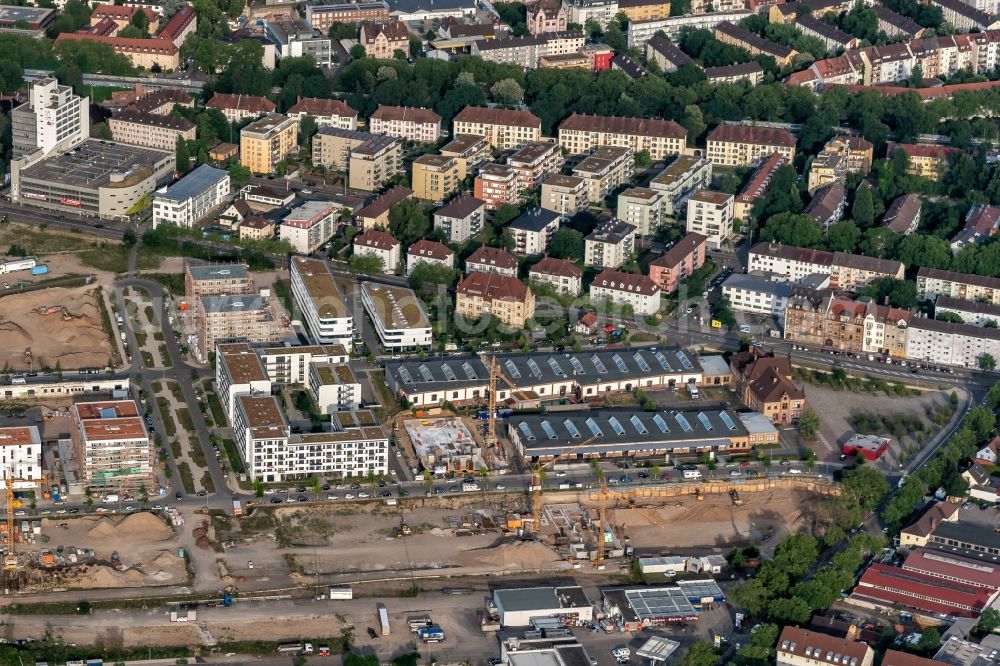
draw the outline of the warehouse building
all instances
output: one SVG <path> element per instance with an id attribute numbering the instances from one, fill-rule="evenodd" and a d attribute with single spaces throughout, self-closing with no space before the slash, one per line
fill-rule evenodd
<path id="1" fill-rule="evenodd" d="M 533 619 L 540 618 L 560 618 L 571 624 L 577 621 L 590 622 L 593 618 L 593 607 L 582 587 L 576 586 L 566 587 L 541 587 L 495 590 L 493 598 L 503 627 L 519 627 L 530 626 Z"/>
<path id="2" fill-rule="evenodd" d="M 499 371 L 510 384 L 503 382 L 498 386 L 498 400 L 505 401 L 537 402 L 570 398 L 589 399 L 605 393 L 630 392 L 639 388 L 671 388 L 703 383 L 703 371 L 696 358 L 678 347 L 631 350 L 604 350 L 564 354 L 534 353 L 498 356 Z M 486 395 L 489 373 L 483 361 L 471 358 L 465 360 L 441 361 L 409 361 L 386 364 L 386 374 L 390 389 L 414 405 L 437 405 L 446 400 L 453 403 L 475 401 Z M 463 377 L 468 379 L 453 385 L 447 383 Z"/>
<path id="3" fill-rule="evenodd" d="M 758 444 L 778 442 L 778 431 L 773 428 L 768 442 L 751 441 L 750 433 L 738 414 L 725 410 L 637 412 L 633 411 L 599 410 L 587 412 L 571 412 L 555 414 L 526 414 L 507 420 L 507 434 L 523 458 L 535 461 L 566 457 L 577 459 L 635 456 L 661 456 L 668 462 L 681 456 L 708 454 L 713 458 L 718 454 L 746 453 Z"/>
<path id="4" fill-rule="evenodd" d="M 602 609 L 606 615 L 622 624 L 626 631 L 637 631 L 647 627 L 676 622 L 697 621 L 700 611 L 725 601 L 725 596 L 718 584 L 710 579 L 680 581 L 675 585 L 660 587 L 651 587 L 628 589 L 612 589 L 602 590 Z"/>
<path id="5" fill-rule="evenodd" d="M 35 161 L 31 157 L 11 162 L 11 200 L 17 203 L 28 204 L 56 211 L 107 219 L 126 219 L 131 210 L 140 200 L 171 180 L 175 167 L 175 152 L 121 144 L 97 139 L 87 139 L 69 150 Z"/>

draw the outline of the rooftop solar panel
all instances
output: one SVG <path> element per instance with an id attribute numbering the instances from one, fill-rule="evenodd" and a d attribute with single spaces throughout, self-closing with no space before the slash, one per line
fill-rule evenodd
<path id="1" fill-rule="evenodd" d="M 707 415 L 704 414 L 704 412 L 698 412 L 697 417 L 705 429 L 710 431 L 714 429 L 711 422 Z"/>
<path id="2" fill-rule="evenodd" d="M 654 353 L 654 357 L 665 371 L 672 370 L 663 353 L 658 351 Z"/>
<path id="3" fill-rule="evenodd" d="M 531 441 L 535 440 L 535 436 L 527 424 L 523 422 L 519 423 L 519 428 L 527 440 Z"/>
<path id="4" fill-rule="evenodd" d="M 579 359 L 575 356 L 571 356 L 570 359 L 571 365 L 573 366 L 574 374 L 579 375 L 586 374 L 583 366 Z"/>
<path id="5" fill-rule="evenodd" d="M 398 373 L 403 382 L 409 384 L 415 384 L 407 368 L 403 367 L 398 368 Z"/>
<path id="6" fill-rule="evenodd" d="M 730 431 L 738 429 L 731 416 L 725 411 L 719 412 L 719 417 Z"/>
<path id="7" fill-rule="evenodd" d="M 419 371 L 424 381 L 429 382 L 433 381 L 433 376 L 428 367 L 424 364 L 420 364 L 418 367 L 418 371 Z"/>
<path id="8" fill-rule="evenodd" d="M 469 380 L 474 380 L 478 379 L 477 373 L 468 362 L 463 362 L 462 367 Z"/>
<path id="9" fill-rule="evenodd" d="M 675 355 L 682 366 L 686 370 L 691 370 L 693 367 L 693 365 L 684 352 L 680 350 L 675 352 Z"/>
<path id="10" fill-rule="evenodd" d="M 561 377 L 565 376 L 565 374 L 561 367 L 558 363 L 553 357 L 549 357 L 548 363 L 554 374 Z"/>
<path id="11" fill-rule="evenodd" d="M 542 374 L 540 369 L 534 359 L 529 359 L 527 363 L 530 371 L 533 376 L 537 378 L 541 378 Z"/>
<path id="12" fill-rule="evenodd" d="M 666 422 L 660 414 L 656 414 L 653 418 L 654 422 L 661 431 L 661 432 L 665 434 L 670 432 Z"/>

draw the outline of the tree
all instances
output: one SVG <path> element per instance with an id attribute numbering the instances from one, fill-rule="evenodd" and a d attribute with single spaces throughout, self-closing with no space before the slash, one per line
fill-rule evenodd
<path id="1" fill-rule="evenodd" d="M 405 248 L 424 237 L 431 231 L 432 225 L 429 210 L 422 204 L 415 199 L 410 198 L 394 205 L 389 212 L 389 229 L 395 238 L 401 242 Z"/>
<path id="2" fill-rule="evenodd" d="M 573 260 L 582 260 L 584 257 L 584 237 L 582 233 L 574 229 L 566 227 L 562 227 L 553 234 L 550 244 L 550 251 L 552 255 L 558 258 Z"/>
<path id="3" fill-rule="evenodd" d="M 700 641 L 691 645 L 687 652 L 678 662 L 678 666 L 715 666 L 718 660 L 718 657 L 712 644 L 707 642 Z"/>
<path id="4" fill-rule="evenodd" d="M 921 636 L 916 645 L 917 650 L 926 653 L 931 653 L 937 650 L 941 644 L 940 635 L 937 629 L 932 626 L 922 631 Z"/>
<path id="5" fill-rule="evenodd" d="M 816 411 L 811 407 L 807 407 L 800 416 L 798 423 L 798 430 L 801 437 L 806 440 L 811 440 L 815 439 L 820 427 L 820 418 Z"/>
<path id="6" fill-rule="evenodd" d="M 232 163 L 227 169 L 230 176 L 232 185 L 235 187 L 241 187 L 249 182 L 252 175 L 249 169 L 241 164 L 237 163 Z"/>
<path id="7" fill-rule="evenodd" d="M 917 306 L 918 298 L 915 283 L 890 277 L 883 277 L 875 280 L 859 291 L 857 295 L 870 297 L 875 302 L 881 304 L 887 300 L 895 307 L 909 310 Z"/>
<path id="8" fill-rule="evenodd" d="M 176 168 L 177 172 L 183 175 L 190 169 L 191 156 L 187 141 L 182 137 L 178 137 L 175 148 Z"/>
<path id="9" fill-rule="evenodd" d="M 313 116 L 306 114 L 300 122 L 299 137 L 300 144 L 304 147 L 309 147 L 312 136 L 315 135 L 318 130 L 318 125 L 315 118 Z"/>
<path id="10" fill-rule="evenodd" d="M 634 161 L 636 168 L 645 169 L 651 167 L 653 163 L 649 151 L 644 149 L 635 154 Z"/>
<path id="11" fill-rule="evenodd" d="M 803 599 L 796 597 L 789 598 L 780 598 L 772 600 L 768 607 L 768 614 L 770 619 L 777 621 L 783 624 L 803 624 L 809 620 L 811 613 L 808 605 Z"/>
<path id="12" fill-rule="evenodd" d="M 491 95 L 496 103 L 507 105 L 519 105 L 523 103 L 524 95 L 524 91 L 518 82 L 511 78 L 498 80 L 490 89 Z"/>
<path id="13" fill-rule="evenodd" d="M 147 15 L 145 10 L 139 8 L 133 15 L 129 23 L 129 25 L 138 29 L 142 37 L 149 37 L 149 18 Z"/>
<path id="14" fill-rule="evenodd" d="M 798 577 L 805 573 L 816 560 L 819 554 L 818 543 L 814 537 L 805 533 L 798 533 L 789 536 L 782 540 L 776 548 L 773 561 L 792 577 Z"/>
<path id="15" fill-rule="evenodd" d="M 426 262 L 419 262 L 412 270 L 410 274 L 410 282 L 412 287 L 416 290 L 420 290 L 426 285 L 442 285 L 446 287 L 453 287 L 457 282 L 461 274 L 460 270 L 449 268 L 441 264 Z"/>
<path id="16" fill-rule="evenodd" d="M 360 60 L 366 58 L 366 52 L 365 47 L 361 44 L 356 44 L 350 48 L 349 54 L 352 60 Z"/>
<path id="17" fill-rule="evenodd" d="M 872 191 L 870 187 L 863 184 L 857 189 L 851 211 L 853 219 L 858 225 L 864 228 L 870 227 L 874 222 L 874 204 Z"/>
<path id="18" fill-rule="evenodd" d="M 994 370 L 997 366 L 997 361 L 990 353 L 983 353 L 978 358 L 977 362 L 980 369 L 985 370 Z"/>
<path id="19" fill-rule="evenodd" d="M 385 267 L 382 257 L 371 255 L 362 255 L 354 254 L 348 260 L 348 266 L 352 271 L 367 274 L 377 274 L 382 273 Z"/>
<path id="20" fill-rule="evenodd" d="M 981 614 L 978 622 L 974 630 L 977 634 L 984 635 L 994 632 L 1000 627 L 1000 612 L 992 608 L 986 608 Z"/>
<path id="21" fill-rule="evenodd" d="M 130 248 L 134 246 L 138 240 L 135 231 L 131 229 L 126 229 L 123 234 L 122 241 L 122 245 L 127 248 Z"/>
<path id="22" fill-rule="evenodd" d="M 831 250 L 849 253 L 853 253 L 861 239 L 861 231 L 855 222 L 850 220 L 842 220 L 831 224 L 827 232 L 827 245 Z"/>
<path id="23" fill-rule="evenodd" d="M 773 216 L 768 220 L 761 232 L 761 237 L 766 240 L 775 241 L 790 245 L 806 247 L 817 247 L 822 243 L 823 237 L 822 229 L 812 218 L 806 215 L 784 212 Z"/>

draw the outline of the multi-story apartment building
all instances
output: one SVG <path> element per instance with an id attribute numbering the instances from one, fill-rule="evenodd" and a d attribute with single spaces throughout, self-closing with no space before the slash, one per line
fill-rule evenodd
<path id="1" fill-rule="evenodd" d="M 322 2 L 306 2 L 306 19 L 314 28 L 327 32 L 331 26 L 337 23 L 359 24 L 363 22 L 382 22 L 390 20 L 389 5 L 383 0 L 373 2 L 361 2 L 342 4 L 326 4 Z"/>
<path id="2" fill-rule="evenodd" d="M 191 228 L 228 200 L 230 189 L 230 177 L 227 171 L 202 164 L 188 174 L 181 180 L 165 190 L 154 193 L 152 200 L 152 220 L 154 230 L 160 224 L 167 223 L 182 227 Z"/>
<path id="3" fill-rule="evenodd" d="M 589 201 L 600 202 L 616 188 L 628 182 L 634 172 L 634 159 L 630 148 L 607 146 L 603 146 L 597 148 L 573 168 L 573 175 L 584 179 L 587 189 L 587 197 Z"/>
<path id="4" fill-rule="evenodd" d="M 291 289 L 295 305 L 305 323 L 311 338 L 319 344 L 337 344 L 349 349 L 352 342 L 354 329 L 353 318 L 333 277 L 326 262 L 302 256 L 292 256 L 291 261 L 290 277 Z"/>
<path id="5" fill-rule="evenodd" d="M 394 273 L 401 264 L 401 243 L 390 234 L 386 232 L 377 230 L 368 230 L 355 237 L 353 245 L 354 255 L 379 257 L 383 263 L 383 273 Z"/>
<path id="6" fill-rule="evenodd" d="M 467 106 L 453 118 L 453 135 L 468 134 L 486 137 L 490 145 L 499 150 L 516 150 L 527 144 L 539 141 L 541 134 L 541 119 L 529 112 L 525 111 Z"/>
<path id="7" fill-rule="evenodd" d="M 380 190 L 384 183 L 402 172 L 403 168 L 401 140 L 389 136 L 369 135 L 371 137 L 350 149 L 348 171 L 350 188 L 371 191 Z"/>
<path id="8" fill-rule="evenodd" d="M 28 93 L 28 101 L 14 108 L 11 114 L 11 125 L 13 160 L 39 150 L 46 155 L 60 145 L 68 147 L 81 141 L 89 135 L 89 98 L 82 98 L 74 94 L 70 85 L 60 85 L 55 78 L 43 78 L 30 83 Z"/>
<path id="9" fill-rule="evenodd" d="M 646 21 L 659 19 L 671 16 L 671 3 L 667 0 L 619 0 L 619 7 L 620 13 L 625 14 L 630 23 L 634 21 Z M 731 0 L 720 0 L 726 2 Z"/>
<path id="10" fill-rule="evenodd" d="M 569 22 L 582 26 L 586 24 L 588 20 L 593 20 L 600 26 L 602 30 L 606 28 L 609 22 L 617 15 L 619 6 L 618 0 L 573 0 L 569 5 Z"/>
<path id="11" fill-rule="evenodd" d="M 362 23 L 359 38 L 359 44 L 363 46 L 367 57 L 375 59 L 392 59 L 397 50 L 409 55 L 409 34 L 405 23 L 401 21 L 391 21 L 387 22 Z"/>
<path id="12" fill-rule="evenodd" d="M 617 269 L 630 259 L 635 247 L 636 227 L 616 219 L 610 219 L 596 227 L 585 239 L 585 265 L 597 268 L 606 268 Z"/>
<path id="13" fill-rule="evenodd" d="M 837 182 L 841 182 L 846 178 L 847 170 L 847 156 L 842 153 L 822 151 L 811 162 L 808 178 L 807 190 L 811 193 L 824 186 Z"/>
<path id="14" fill-rule="evenodd" d="M 734 210 L 734 195 L 722 192 L 702 189 L 693 194 L 688 198 L 686 229 L 688 233 L 697 233 L 706 237 L 708 246 L 713 249 L 720 249 L 733 232 Z"/>
<path id="15" fill-rule="evenodd" d="M 716 12 L 705 14 L 687 14 L 679 16 L 629 22 L 627 37 L 626 41 L 628 48 L 637 48 L 642 49 L 647 42 L 658 33 L 662 32 L 667 38 L 677 42 L 684 28 L 712 30 L 722 21 L 738 22 L 756 13 L 749 10 L 734 10 L 723 12 Z"/>
<path id="16" fill-rule="evenodd" d="M 599 303 L 607 299 L 618 306 L 630 306 L 635 314 L 648 316 L 658 313 L 661 304 L 660 300 L 661 289 L 655 282 L 648 277 L 629 273 L 624 273 L 609 269 L 605 269 L 595 277 L 589 288 L 589 294 L 592 303 Z"/>
<path id="17" fill-rule="evenodd" d="M 753 85 L 758 85 L 763 81 L 764 71 L 760 64 L 756 62 L 750 62 L 710 68 L 704 68 L 705 76 L 709 83 L 716 85 L 727 83 L 737 83 L 745 80 L 749 82 Z"/>
<path id="18" fill-rule="evenodd" d="M 796 139 L 791 133 L 783 129 L 750 125 L 720 124 L 707 136 L 706 156 L 712 163 L 721 166 L 751 166 L 775 152 L 781 153 L 790 163 L 794 160 Z"/>
<path id="19" fill-rule="evenodd" d="M 697 190 L 708 187 L 711 183 L 712 175 L 712 162 L 706 159 L 693 156 L 681 155 L 650 181 L 649 188 L 661 193 L 662 197 L 663 215 L 669 217 L 676 217 L 683 213 L 688 198 Z"/>
<path id="20" fill-rule="evenodd" d="M 394 206 L 412 197 L 413 192 L 408 188 L 400 186 L 395 186 L 378 196 L 371 203 L 357 211 L 354 216 L 356 225 L 360 230 L 373 229 L 386 229 L 389 225 L 389 213 Z"/>
<path id="21" fill-rule="evenodd" d="M 164 88 L 145 92 L 137 92 L 135 97 L 124 107 L 125 109 L 160 115 L 168 115 L 178 106 L 189 108 L 194 108 L 194 101 L 192 96 L 183 90 L 175 88 Z"/>
<path id="22" fill-rule="evenodd" d="M 1000 279 L 996 278 L 955 272 L 932 268 L 920 267 L 917 274 L 917 296 L 922 300 L 932 299 L 936 297 L 943 296 L 971 301 L 979 301 L 995 305 L 1000 305 Z"/>
<path id="23" fill-rule="evenodd" d="M 0 427 L 0 480 L 7 481 L 9 474 L 12 478 L 12 486 L 15 491 L 33 490 L 37 481 L 44 477 L 42 463 L 42 445 L 37 425 L 17 427 Z"/>
<path id="24" fill-rule="evenodd" d="M 440 155 L 426 154 L 420 156 L 413 161 L 411 183 L 415 197 L 435 202 L 442 202 L 458 191 L 461 182 L 465 175 L 461 164 L 456 158 Z"/>
<path id="25" fill-rule="evenodd" d="M 72 408 L 74 425 L 71 435 L 81 478 L 88 488 L 107 489 L 137 488 L 153 481 L 152 464 L 153 455 L 150 438 L 135 400 L 113 400 L 109 401 L 75 403 Z"/>
<path id="26" fill-rule="evenodd" d="M 298 129 L 298 121 L 279 114 L 271 114 L 244 127 L 240 133 L 240 163 L 255 174 L 271 174 L 276 170 L 279 163 L 297 151 Z"/>
<path id="27" fill-rule="evenodd" d="M 321 32 L 313 27 L 306 21 L 297 17 L 292 19 L 270 19 L 265 22 L 264 27 L 265 35 L 274 46 L 274 53 L 277 61 L 291 57 L 311 57 L 319 66 L 328 67 L 333 63 L 333 50 L 332 41 L 325 32 Z"/>
<path id="28" fill-rule="evenodd" d="M 534 208 L 522 214 L 508 226 L 512 233 L 514 240 L 514 252 L 523 255 L 532 255 L 545 253 L 548 249 L 549 242 L 559 226 L 560 216 L 555 212 L 541 208 Z"/>
<path id="29" fill-rule="evenodd" d="M 262 96 L 234 94 L 214 93 L 212 97 L 206 104 L 206 108 L 218 110 L 232 123 L 239 123 L 243 121 L 274 113 L 276 109 L 275 103 Z"/>
<path id="30" fill-rule="evenodd" d="M 947 167 L 949 158 L 959 153 L 959 149 L 953 147 L 927 144 L 891 144 L 887 150 L 890 155 L 897 150 L 901 151 L 908 157 L 908 166 L 907 173 L 937 181 L 941 178 Z"/>
<path id="31" fill-rule="evenodd" d="M 73 40 L 82 40 L 107 45 L 116 53 L 127 57 L 134 67 L 150 69 L 158 67 L 164 70 L 177 69 L 180 63 L 179 48 L 170 39 L 148 38 L 132 38 L 72 32 L 63 32 L 56 37 L 55 43 Z"/>
<path id="32" fill-rule="evenodd" d="M 791 381 L 792 371 L 791 362 L 788 357 L 776 357 L 770 352 L 764 352 L 756 347 L 751 347 L 748 351 L 735 353 L 730 361 L 735 391 L 745 405 L 751 410 L 762 413 L 776 424 L 789 424 L 798 420 L 806 406 L 804 391 Z"/>
<path id="33" fill-rule="evenodd" d="M 803 34 L 822 40 L 826 46 L 828 52 L 834 52 L 854 48 L 859 45 L 859 39 L 810 14 L 805 14 L 797 17 L 795 25 Z"/>
<path id="34" fill-rule="evenodd" d="M 564 32 L 539 35 L 515 36 L 478 40 L 471 45 L 471 54 L 492 62 L 512 64 L 529 69 L 537 68 L 541 59 L 559 58 L 570 55 L 580 55 L 586 38 L 582 32 Z"/>
<path id="35" fill-rule="evenodd" d="M 695 61 L 672 42 L 664 36 L 656 34 L 646 43 L 645 54 L 648 62 L 655 62 L 663 72 L 669 74 L 689 65 L 698 66 Z"/>
<path id="36" fill-rule="evenodd" d="M 959 0 L 930 0 L 930 4 L 940 8 L 945 19 L 959 32 L 966 32 L 992 30 L 1000 27 L 1000 21 L 996 17 L 978 8 L 972 4 L 966 3 Z M 995 9 L 996 4 L 988 5 Z"/>
<path id="37" fill-rule="evenodd" d="M 790 626 L 786 626 L 782 631 L 777 648 L 777 666 L 828 666 L 836 664 L 848 663 L 852 666 L 872 666 L 875 652 L 866 643 Z M 832 658 L 837 655 L 836 661 Z"/>
<path id="38" fill-rule="evenodd" d="M 443 231 L 452 243 L 463 243 L 482 232 L 485 212 L 485 205 L 483 201 L 470 196 L 464 195 L 455 198 L 434 213 L 434 228 Z"/>
<path id="39" fill-rule="evenodd" d="M 408 277 L 419 264 L 424 263 L 444 267 L 450 269 L 454 268 L 455 252 L 442 243 L 423 238 L 408 247 L 406 251 L 406 273 Z"/>
<path id="40" fill-rule="evenodd" d="M 413 290 L 403 287 L 398 287 L 370 282 L 363 282 L 361 286 L 361 299 L 379 337 L 380 343 L 384 349 L 395 351 L 429 347 L 432 343 L 432 329 L 428 316 L 420 299 Z"/>
<path id="41" fill-rule="evenodd" d="M 332 202 L 320 201 L 308 201 L 290 211 L 282 220 L 279 230 L 279 238 L 289 243 L 295 252 L 307 255 L 317 251 L 320 247 L 332 237 L 336 230 L 339 217 L 340 207 Z"/>
<path id="42" fill-rule="evenodd" d="M 801 289 L 793 291 L 787 302 L 785 314 L 785 340 L 852 353 L 878 354 L 898 358 L 905 358 L 908 333 L 911 316 L 909 311 L 893 308 L 868 301 L 854 301 L 829 293 Z"/>
<path id="43" fill-rule="evenodd" d="M 636 227 L 638 236 L 644 237 L 654 233 L 663 222 L 663 215 L 664 197 L 662 193 L 649 188 L 634 187 L 623 191 L 618 195 L 616 213 L 617 218 Z"/>
<path id="44" fill-rule="evenodd" d="M 742 191 L 734 199 L 734 219 L 743 223 L 748 222 L 752 216 L 754 204 L 766 194 L 771 181 L 778 169 L 788 163 L 787 158 L 780 153 L 775 152 L 762 161 Z"/>
<path id="45" fill-rule="evenodd" d="M 248 343 L 226 343 L 216 347 L 216 391 L 221 404 L 225 411 L 228 423 L 233 425 L 236 398 L 241 395 L 270 395 L 272 388 L 272 380 L 261 359 Z"/>
<path id="46" fill-rule="evenodd" d="M 881 220 L 881 226 L 901 235 L 908 235 L 916 231 L 919 224 L 922 207 L 922 200 L 915 194 L 909 193 L 898 197 L 891 204 Z"/>
<path id="47" fill-rule="evenodd" d="M 457 285 L 455 313 L 462 316 L 467 320 L 477 320 L 488 314 L 513 329 L 524 329 L 527 320 L 534 315 L 535 303 L 534 296 L 529 288 L 517 278 L 492 272 L 473 271 L 463 278 Z"/>
<path id="48" fill-rule="evenodd" d="M 146 16 L 149 34 L 154 34 L 158 31 L 160 17 L 149 9 L 106 4 L 98 4 L 93 10 L 90 16 L 90 25 L 95 26 L 106 18 L 115 23 L 118 28 L 122 29 L 129 25 L 137 12 L 143 12 Z"/>
<path id="49" fill-rule="evenodd" d="M 934 316 L 938 319 L 944 319 L 943 315 L 955 315 L 964 323 L 984 327 L 988 325 L 992 328 L 994 324 L 1000 322 L 1000 306 L 982 302 L 964 300 L 941 295 L 937 297 L 934 304 Z"/>
<path id="50" fill-rule="evenodd" d="M 259 348 L 256 351 L 268 377 L 274 382 L 280 384 L 294 384 L 307 385 L 309 380 L 309 366 L 315 363 L 338 365 L 348 363 L 350 356 L 343 346 L 334 344 L 332 345 L 296 346 L 279 346 Z"/>
<path id="51" fill-rule="evenodd" d="M 254 290 L 254 285 L 246 265 L 240 264 L 193 264 L 185 262 L 185 298 L 195 301 L 199 296 L 233 294 L 251 294 Z"/>
<path id="52" fill-rule="evenodd" d="M 488 246 L 482 246 L 466 259 L 465 273 L 469 274 L 476 272 L 492 272 L 511 277 L 517 277 L 518 263 L 516 258 L 505 250 Z"/>
<path id="53" fill-rule="evenodd" d="M 780 321 L 784 320 L 788 300 L 793 290 L 792 284 L 782 282 L 773 282 L 764 276 L 739 273 L 733 273 L 721 284 L 722 294 L 728 299 L 733 312 L 746 312 L 759 315 L 775 317 Z"/>
<path id="54" fill-rule="evenodd" d="M 503 204 L 516 204 L 520 197 L 521 189 L 517 171 L 509 165 L 491 163 L 484 166 L 480 169 L 474 180 L 473 191 L 474 196 L 485 203 L 487 210 L 495 210 Z"/>
<path id="55" fill-rule="evenodd" d="M 875 3 L 871 8 L 876 15 L 878 21 L 877 26 L 878 30 L 885 33 L 890 40 L 899 38 L 912 39 L 921 37 L 924 32 L 924 28 L 911 19 L 895 12 L 880 4 Z"/>
<path id="56" fill-rule="evenodd" d="M 846 208 L 847 198 L 846 190 L 843 183 L 838 180 L 825 185 L 817 189 L 803 213 L 814 220 L 826 233 L 830 226 L 841 219 Z"/>
<path id="57" fill-rule="evenodd" d="M 627 148 L 634 154 L 646 150 L 653 160 L 662 160 L 669 156 L 682 154 L 686 146 L 687 131 L 674 121 L 651 119 L 586 115 L 574 113 L 559 125 L 559 145 L 573 155 L 586 154 L 598 147 L 607 146 Z"/>
<path id="58" fill-rule="evenodd" d="M 670 294 L 677 290 L 681 281 L 686 279 L 705 264 L 707 237 L 699 233 L 688 232 L 662 255 L 649 263 L 649 278 L 659 285 L 664 294 Z"/>
<path id="59" fill-rule="evenodd" d="M 199 297 L 196 304 L 198 335 L 198 347 L 197 354 L 200 359 L 207 359 L 207 354 L 213 350 L 218 343 L 244 341 L 254 344 L 274 343 L 281 339 L 282 329 L 269 304 L 259 295 L 245 294 L 243 295 L 215 295 Z"/>
<path id="60" fill-rule="evenodd" d="M 507 159 L 507 165 L 517 173 L 517 186 L 518 190 L 536 189 L 549 174 L 558 172 L 564 161 L 558 144 L 549 142 L 539 142 L 526 145 Z"/>
<path id="61" fill-rule="evenodd" d="M 530 268 L 528 275 L 530 281 L 552 285 L 558 292 L 577 296 L 581 293 L 583 271 L 571 261 L 547 256 Z"/>
<path id="62" fill-rule="evenodd" d="M 470 173 L 476 167 L 485 163 L 490 158 L 490 144 L 487 138 L 483 136 L 465 134 L 453 135 L 453 139 L 440 149 L 440 154 L 449 157 L 454 157 L 463 167 L 466 173 Z"/>
<path id="63" fill-rule="evenodd" d="M 435 143 L 440 139 L 441 131 L 441 117 L 432 110 L 423 108 L 380 105 L 369 119 L 369 129 L 372 133 L 381 134 L 419 143 Z"/>
<path id="64" fill-rule="evenodd" d="M 161 40 L 169 40 L 179 49 L 185 41 L 189 35 L 193 34 L 197 28 L 197 16 L 193 7 L 184 5 L 177 9 L 173 16 L 169 19 L 156 37 Z"/>
<path id="65" fill-rule="evenodd" d="M 115 141 L 126 144 L 146 146 L 163 150 L 172 150 L 176 149 L 178 139 L 195 140 L 196 129 L 195 124 L 183 117 L 149 114 L 126 110 L 108 119 L 107 123 Z M 183 169 L 187 165 L 177 165 Z"/>
<path id="66" fill-rule="evenodd" d="M 901 262 L 839 252 L 831 252 L 765 242 L 752 246 L 749 253 L 748 272 L 772 273 L 772 279 L 799 282 L 813 274 L 829 275 L 831 288 L 852 291 L 868 285 L 873 280 L 884 277 L 903 278 L 905 268 Z"/>
<path id="67" fill-rule="evenodd" d="M 793 48 L 771 41 L 728 21 L 723 21 L 715 26 L 714 35 L 719 41 L 746 49 L 752 55 L 761 55 L 773 57 L 780 67 L 789 67 L 797 54 Z"/>
<path id="68" fill-rule="evenodd" d="M 988 355 L 995 359 L 1000 358 L 1000 330 L 919 317 L 912 317 L 908 331 L 906 342 L 906 358 L 911 360 L 970 368 L 979 368 L 983 357 Z"/>
<path id="69" fill-rule="evenodd" d="M 296 103 L 287 111 L 287 115 L 301 122 L 305 116 L 310 116 L 315 120 L 318 127 L 333 127 L 348 130 L 357 130 L 357 124 L 358 112 L 342 100 L 306 97 L 298 97 Z"/>
<path id="70" fill-rule="evenodd" d="M 334 364 L 312 363 L 309 367 L 309 376 L 308 387 L 320 414 L 331 414 L 341 411 L 355 411 L 359 409 L 362 401 L 361 394 L 361 385 L 349 364 Z"/>
<path id="71" fill-rule="evenodd" d="M 541 185 L 541 207 L 559 213 L 562 219 L 567 219 L 586 208 L 589 202 L 587 182 L 584 178 L 577 176 L 567 176 L 559 174 L 549 176 Z"/>

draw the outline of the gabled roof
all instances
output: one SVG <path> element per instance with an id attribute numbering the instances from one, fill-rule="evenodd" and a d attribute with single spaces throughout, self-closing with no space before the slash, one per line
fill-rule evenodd
<path id="1" fill-rule="evenodd" d="M 391 21 L 389 22 L 380 22 L 363 24 L 362 31 L 363 41 L 369 44 L 373 43 L 379 35 L 384 34 L 388 41 L 398 41 L 407 40 L 409 33 L 406 24 L 400 21 Z"/>
<path id="2" fill-rule="evenodd" d="M 441 116 L 429 109 L 414 107 L 380 105 L 370 118 L 377 120 L 389 121 L 410 122 L 418 124 L 435 124 L 441 121 Z"/>
<path id="3" fill-rule="evenodd" d="M 357 117 L 359 113 L 342 100 L 305 97 L 298 97 L 296 104 L 288 110 L 287 114 L 303 113 L 307 115 L 324 117 L 329 116 Z"/>
<path id="4" fill-rule="evenodd" d="M 439 242 L 425 239 L 421 239 L 407 248 L 408 257 L 425 257 L 437 260 L 446 260 L 454 255 L 454 251 Z"/>
<path id="5" fill-rule="evenodd" d="M 673 268 L 679 264 L 700 246 L 704 245 L 707 240 L 707 237 L 696 232 L 689 232 L 678 241 L 661 256 L 650 262 L 650 266 L 656 266 L 668 268 Z"/>
<path id="6" fill-rule="evenodd" d="M 590 288 L 597 287 L 607 289 L 650 296 L 659 293 L 660 289 L 658 285 L 647 276 L 626 273 L 609 269 L 605 269 L 594 278 Z"/>
<path id="7" fill-rule="evenodd" d="M 206 104 L 206 108 L 212 108 L 221 110 L 228 109 L 262 114 L 265 113 L 273 113 L 276 109 L 276 105 L 271 101 L 264 97 L 251 95 L 229 94 L 216 92 Z"/>
<path id="8" fill-rule="evenodd" d="M 412 196 L 413 191 L 406 187 L 398 186 L 387 191 L 378 197 L 371 203 L 361 209 L 356 213 L 356 217 L 361 218 L 375 218 L 379 217 L 385 213 L 394 205 Z"/>
<path id="9" fill-rule="evenodd" d="M 794 148 L 796 144 L 795 136 L 785 129 L 760 126 L 736 124 L 721 124 L 709 133 L 707 140 L 740 143 L 747 143 L 757 145 L 771 145 Z"/>
<path id="10" fill-rule="evenodd" d="M 570 261 L 546 256 L 529 270 L 529 275 L 533 274 L 550 275 L 578 279 L 582 278 L 583 272 L 577 265 Z"/>
<path id="11" fill-rule="evenodd" d="M 527 111 L 467 106 L 453 118 L 453 123 L 464 122 L 479 124 L 491 124 L 509 126 L 533 127 L 541 128 L 541 119 Z"/>
<path id="12" fill-rule="evenodd" d="M 400 242 L 389 233 L 377 230 L 368 230 L 363 233 L 354 239 L 354 245 L 357 246 L 373 248 L 381 250 L 390 250 L 400 245 Z"/>
<path id="13" fill-rule="evenodd" d="M 474 213 L 478 210 L 482 210 L 486 203 L 469 195 L 464 195 L 455 198 L 437 210 L 433 214 L 452 218 L 463 219 Z"/>
<path id="14" fill-rule="evenodd" d="M 485 300 L 502 300 L 524 302 L 529 292 L 528 287 L 517 278 L 492 272 L 488 273 L 477 271 L 473 271 L 463 278 L 457 286 L 457 294 L 471 296 L 477 296 Z"/>
<path id="15" fill-rule="evenodd" d="M 559 125 L 559 130 L 596 132 L 686 139 L 686 130 L 676 122 L 670 120 L 624 117 L 613 117 L 573 113 Z"/>
<path id="16" fill-rule="evenodd" d="M 466 264 L 472 264 L 483 265 L 508 270 L 516 270 L 518 265 L 516 258 L 504 250 L 499 248 L 486 246 L 482 246 L 466 259 Z"/>

